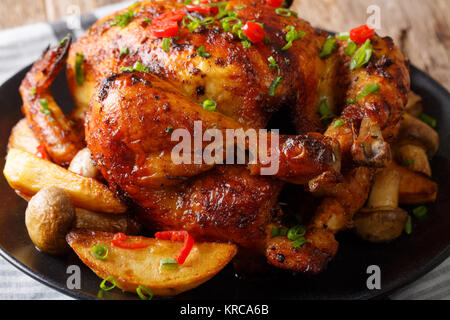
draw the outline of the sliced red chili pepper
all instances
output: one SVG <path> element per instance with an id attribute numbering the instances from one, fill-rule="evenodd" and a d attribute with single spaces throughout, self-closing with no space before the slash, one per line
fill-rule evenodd
<path id="1" fill-rule="evenodd" d="M 217 7 L 213 7 L 194 5 L 186 5 L 186 7 L 185 7 L 188 12 L 196 12 L 205 14 L 209 14 L 209 13 L 213 14 L 217 14 L 218 13 L 218 9 Z"/>
<path id="2" fill-rule="evenodd" d="M 184 245 L 180 252 L 178 257 L 174 259 L 179 263 L 177 264 L 183 265 L 192 250 L 195 242 L 192 236 L 186 231 L 169 231 L 167 232 L 159 232 L 155 234 L 155 238 L 161 240 L 168 240 L 178 242 L 184 241 Z"/>
<path id="3" fill-rule="evenodd" d="M 36 155 L 41 158 L 45 160 L 50 160 L 50 158 L 46 150 L 45 145 L 41 144 L 37 147 Z"/>
<path id="4" fill-rule="evenodd" d="M 176 10 L 178 11 L 172 11 L 164 13 L 154 18 L 153 17 L 152 24 L 154 26 L 161 24 L 162 23 L 163 25 L 165 21 L 173 21 L 177 22 L 182 20 L 186 14 L 185 12 L 181 10 Z"/>
<path id="5" fill-rule="evenodd" d="M 140 249 L 147 248 L 149 245 L 141 241 L 135 242 L 127 242 L 128 238 L 125 234 L 121 233 L 118 233 L 114 235 L 112 242 L 113 245 L 120 248 L 133 250 L 136 249 Z"/>
<path id="6" fill-rule="evenodd" d="M 210 9 L 210 13 L 213 15 L 217 15 L 219 12 L 219 8 L 217 7 L 211 7 Z"/>
<path id="7" fill-rule="evenodd" d="M 363 25 L 359 27 L 351 30 L 350 33 L 350 39 L 355 42 L 359 44 L 362 44 L 366 42 L 366 40 L 370 39 L 375 36 L 375 30 L 371 28 L 367 25 Z"/>
<path id="8" fill-rule="evenodd" d="M 126 241 L 128 239 L 128 235 L 127 237 L 124 233 L 118 233 L 114 235 L 113 240 L 114 241 Z"/>
<path id="9" fill-rule="evenodd" d="M 283 5 L 283 0 L 267 0 L 267 3 L 272 6 L 277 8 L 281 7 L 282 3 Z"/>
<path id="10" fill-rule="evenodd" d="M 249 39 L 252 43 L 257 43 L 263 40 L 265 36 L 265 33 L 262 27 L 257 23 L 250 21 L 248 21 L 244 27 L 242 29 L 244 33 Z"/>
<path id="11" fill-rule="evenodd" d="M 177 36 L 179 28 L 177 23 L 176 21 L 164 20 L 165 21 L 160 21 L 157 25 L 153 25 L 151 31 L 152 35 L 159 38 L 169 38 Z"/>

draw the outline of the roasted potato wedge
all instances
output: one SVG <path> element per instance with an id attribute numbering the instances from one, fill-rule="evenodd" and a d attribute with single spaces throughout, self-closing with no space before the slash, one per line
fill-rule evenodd
<path id="1" fill-rule="evenodd" d="M 21 119 L 12 130 L 10 136 L 8 145 L 8 149 L 17 149 L 31 153 L 35 154 L 39 145 L 38 141 L 35 137 L 32 131 L 29 127 L 26 119 Z"/>
<path id="2" fill-rule="evenodd" d="M 438 189 L 438 185 L 433 181 L 425 175 L 412 171 L 405 167 L 399 165 L 395 165 L 396 170 L 400 173 L 401 177 L 399 189 L 399 203 L 407 205 L 414 205 L 427 203 L 435 201 L 437 196 Z"/>
<path id="3" fill-rule="evenodd" d="M 141 285 L 151 289 L 156 296 L 174 296 L 197 287 L 210 279 L 226 266 L 237 253 L 237 247 L 231 244 L 215 243 L 196 243 L 185 263 L 176 270 L 165 270 L 160 268 L 161 259 L 176 257 L 184 244 L 141 237 L 128 237 L 132 241 L 142 241 L 150 246 L 146 248 L 135 250 L 123 249 L 110 245 L 114 235 L 110 233 L 81 230 L 73 230 L 67 235 L 66 240 L 82 261 L 96 273 L 102 279 L 112 276 L 117 280 L 119 289 L 129 292 L 134 292 Z M 104 260 L 95 259 L 91 253 L 92 246 L 101 244 L 107 246 L 109 250 L 108 258 Z"/>
<path id="4" fill-rule="evenodd" d="M 32 196 L 45 187 L 55 185 L 65 190 L 70 196 L 76 207 L 93 211 L 118 214 L 124 213 L 128 208 L 114 196 L 113 192 L 109 190 L 107 186 L 93 179 L 80 176 L 69 171 L 57 165 L 42 159 L 32 154 L 16 149 L 10 149 L 7 158 L 4 170 L 4 174 L 11 187 L 26 196 Z"/>

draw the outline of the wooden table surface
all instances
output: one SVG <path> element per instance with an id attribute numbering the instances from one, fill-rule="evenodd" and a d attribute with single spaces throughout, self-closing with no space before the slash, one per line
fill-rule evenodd
<path id="1" fill-rule="evenodd" d="M 392 36 L 414 65 L 424 70 L 450 90 L 450 0 L 294 0 L 293 8 L 298 12 L 301 17 L 311 22 L 314 26 L 334 31 L 347 31 L 356 26 L 366 23 L 372 15 L 367 13 L 369 6 L 379 6 L 381 27 L 378 33 Z M 88 12 L 96 7 L 111 3 L 120 2 L 120 0 L 0 0 L 0 29 L 7 28 L 42 21 L 53 21 L 73 13 L 74 8 L 83 13 Z"/>

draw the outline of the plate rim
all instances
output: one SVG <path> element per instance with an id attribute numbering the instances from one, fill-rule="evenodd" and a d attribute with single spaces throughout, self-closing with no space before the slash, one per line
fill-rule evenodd
<path id="1" fill-rule="evenodd" d="M 409 273 L 410 274 L 396 281 L 391 281 L 388 287 L 377 291 L 368 291 L 375 294 L 368 293 L 360 295 L 360 299 L 370 300 L 385 299 L 389 297 L 393 292 L 401 289 L 411 284 L 434 269 L 448 258 L 450 257 L 450 243 L 448 243 L 445 249 L 435 256 L 421 268 Z M 44 274 L 34 271 L 29 267 L 8 253 L 0 244 L 0 256 L 6 260 L 11 265 L 23 273 L 42 284 L 55 290 L 69 297 L 79 300 L 102 300 L 80 290 L 72 290 L 65 287 L 59 283 L 50 279 Z M 426 83 L 430 83 L 444 96 L 450 101 L 450 92 L 440 83 L 431 76 L 425 72 L 410 63 L 410 70 L 424 78 Z M 0 85 L 0 89 L 5 87 L 14 80 L 15 76 L 30 69 L 32 65 L 31 64 L 14 73 L 14 74 Z"/>

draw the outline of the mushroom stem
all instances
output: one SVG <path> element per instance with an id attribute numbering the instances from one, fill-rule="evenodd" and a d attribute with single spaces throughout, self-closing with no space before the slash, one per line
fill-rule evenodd
<path id="1" fill-rule="evenodd" d="M 374 182 L 369 198 L 367 205 L 367 208 L 371 209 L 380 208 L 398 208 L 399 193 L 399 189 L 400 181 L 401 177 L 398 171 L 391 167 L 382 170 L 377 173 L 374 178 Z"/>
<path id="2" fill-rule="evenodd" d="M 370 194 L 368 203 L 366 208 L 357 213 L 354 220 L 355 232 L 363 239 L 375 243 L 389 242 L 399 237 L 404 229 L 408 216 L 406 211 L 398 207 L 400 181 L 401 177 L 399 173 L 392 164 L 387 168 L 382 170 L 377 173 L 374 179 L 374 183 Z"/>

